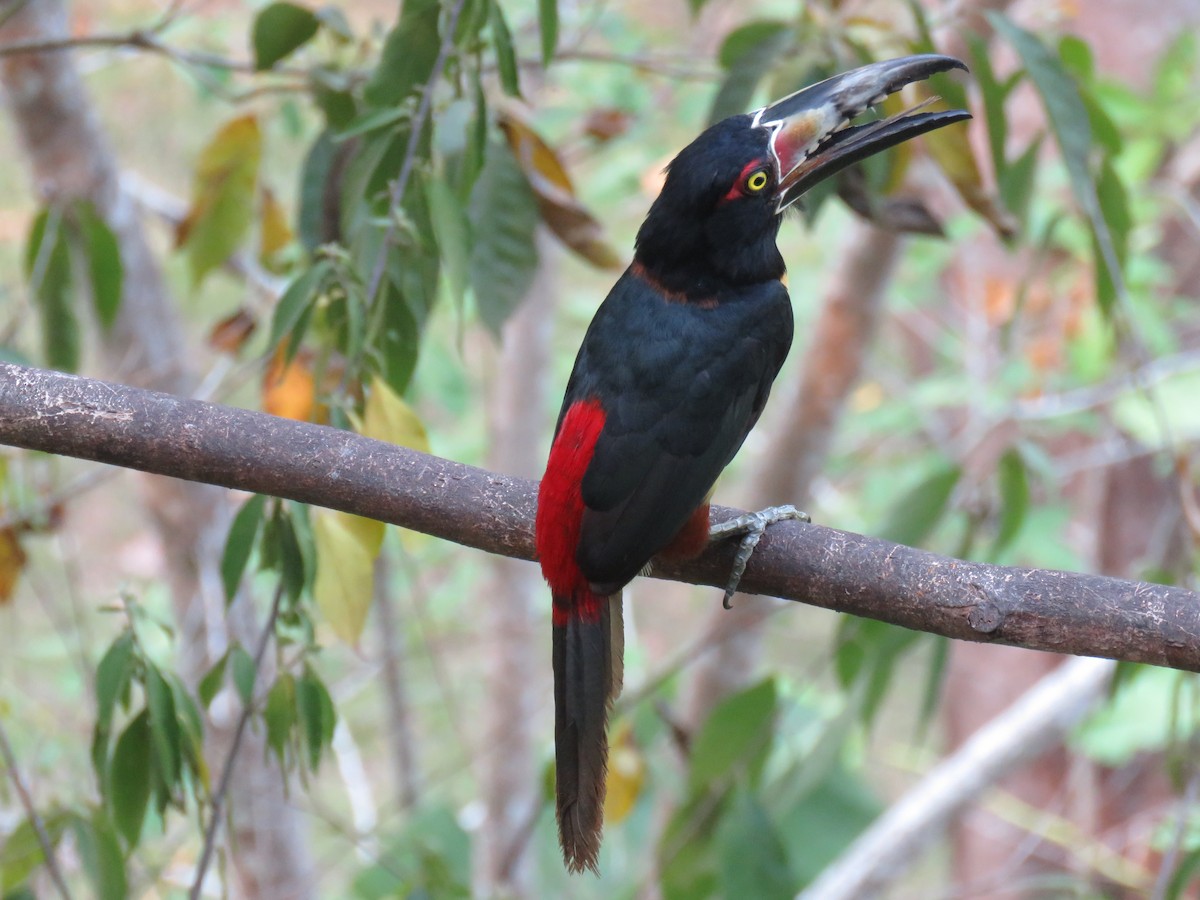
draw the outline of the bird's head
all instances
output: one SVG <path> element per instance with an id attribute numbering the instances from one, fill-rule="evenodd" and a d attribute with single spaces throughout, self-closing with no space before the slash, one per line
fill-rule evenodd
<path id="1" fill-rule="evenodd" d="M 724 288 L 782 277 L 785 265 L 774 243 L 783 211 L 816 184 L 853 163 L 923 133 L 971 117 L 963 110 L 923 112 L 924 104 L 885 119 L 853 126 L 852 120 L 908 84 L 954 68 L 966 69 L 958 59 L 929 53 L 875 63 L 836 76 L 799 91 L 750 114 L 733 116 L 712 126 L 681 151 L 669 166 L 665 183 L 638 234 L 635 257 L 642 270 L 668 290 L 694 299 L 712 296 Z"/>

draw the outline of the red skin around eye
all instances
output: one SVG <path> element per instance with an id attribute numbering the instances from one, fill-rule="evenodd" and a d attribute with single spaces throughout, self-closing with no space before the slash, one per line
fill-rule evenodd
<path id="1" fill-rule="evenodd" d="M 730 201 L 746 195 L 745 184 L 745 180 L 750 173 L 763 165 L 763 160 L 753 160 L 745 165 L 725 195 L 721 199 L 722 203 Z"/>

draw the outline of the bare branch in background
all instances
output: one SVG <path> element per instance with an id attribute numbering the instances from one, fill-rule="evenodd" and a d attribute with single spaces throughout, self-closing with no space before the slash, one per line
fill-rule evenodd
<path id="1" fill-rule="evenodd" d="M 479 887 L 484 895 L 529 896 L 534 892 L 527 850 L 530 833 L 527 824 L 536 816 L 541 800 L 537 723 L 538 713 L 550 691 L 544 649 L 538 641 L 538 625 L 550 600 L 538 571 L 526 563 L 494 556 L 486 595 L 490 598 L 482 612 L 489 666 L 485 754 L 480 762 L 482 792 L 487 814 L 482 827 L 482 851 L 479 856 Z M 525 298 L 504 326 L 489 395 L 489 465 L 497 470 L 526 477 L 536 477 L 545 453 L 544 438 L 547 433 L 547 374 L 551 363 L 554 309 L 562 288 L 558 278 L 558 245 L 543 228 L 538 237 L 539 266 Z"/>
<path id="2" fill-rule="evenodd" d="M 137 205 L 121 187 L 118 162 L 91 103 L 71 53 L 36 53 L 27 51 L 0 57 L 0 77 L 8 98 L 7 111 L 24 148 L 37 191 L 49 205 L 88 200 L 117 238 L 123 271 L 121 303 L 115 324 L 99 336 L 107 367 L 123 379 L 178 394 L 190 393 L 196 383 L 179 315 L 142 225 Z M 170 479 L 140 479 L 141 501 L 159 536 L 179 636 L 180 672 L 193 686 L 233 639 L 250 645 L 256 635 L 253 604 L 243 600 L 226 609 L 217 566 L 227 527 L 230 508 L 220 490 Z M 246 757 L 233 777 L 230 827 L 237 850 L 230 857 L 245 897 L 299 899 L 312 894 L 309 864 L 295 809 L 285 803 L 285 781 L 265 750 L 265 735 L 252 733 L 244 739 Z M 66 9 L 60 0 L 30 0 L 0 25 L 0 45 L 69 40 Z M 206 754 L 216 772 L 234 736 L 215 720 L 206 737 Z M 178 13 L 178 4 L 171 4 L 156 24 L 164 28 Z"/>
<path id="3" fill-rule="evenodd" d="M 1050 748 L 1103 697 L 1115 667 L 1107 660 L 1075 659 L 1054 670 L 1004 712 L 974 733 L 954 754 L 946 758 L 883 813 L 800 895 L 803 900 L 845 900 L 878 895 L 884 886 L 921 858 L 921 853 L 945 831 L 959 813 L 978 800 L 983 792 L 1002 778 Z"/>
<path id="4" fill-rule="evenodd" d="M 71 900 L 72 895 L 67 885 L 58 862 L 55 846 L 37 809 L 32 796 L 21 775 L 7 733 L 0 721 L 0 757 L 14 790 L 17 795 L 27 820 L 34 832 L 48 872 L 60 896 L 66 900 Z"/>

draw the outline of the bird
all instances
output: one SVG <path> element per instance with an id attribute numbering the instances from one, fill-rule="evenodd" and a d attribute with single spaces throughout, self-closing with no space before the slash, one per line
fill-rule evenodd
<path id="1" fill-rule="evenodd" d="M 778 518 L 807 518 L 788 506 L 710 528 L 708 499 L 719 474 L 729 464 L 758 419 L 793 340 L 793 313 L 777 238 L 783 213 L 814 185 L 856 161 L 919 135 L 971 117 L 963 110 L 927 111 L 928 101 L 894 116 L 860 124 L 852 121 L 908 84 L 965 65 L 951 56 L 922 54 L 868 64 L 812 85 L 751 113 L 732 116 L 711 126 L 676 155 L 636 237 L 633 259 L 598 309 L 582 341 L 566 388 L 538 495 L 535 525 L 537 557 L 552 595 L 552 658 L 554 677 L 556 818 L 565 867 L 572 872 L 598 872 L 606 788 L 608 715 L 623 680 L 622 588 L 658 558 L 693 558 L 713 539 L 744 532 L 726 602 L 760 534 Z"/>

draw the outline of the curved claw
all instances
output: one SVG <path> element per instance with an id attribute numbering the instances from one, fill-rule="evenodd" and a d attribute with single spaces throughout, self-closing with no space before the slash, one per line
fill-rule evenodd
<path id="1" fill-rule="evenodd" d="M 713 526 L 710 531 L 710 540 L 718 540 L 737 535 L 742 535 L 724 594 L 723 605 L 724 609 L 731 609 L 731 602 L 753 552 L 768 527 L 780 521 L 793 520 L 811 522 L 811 516 L 791 505 L 783 505 L 769 508 L 735 517 Z"/>

